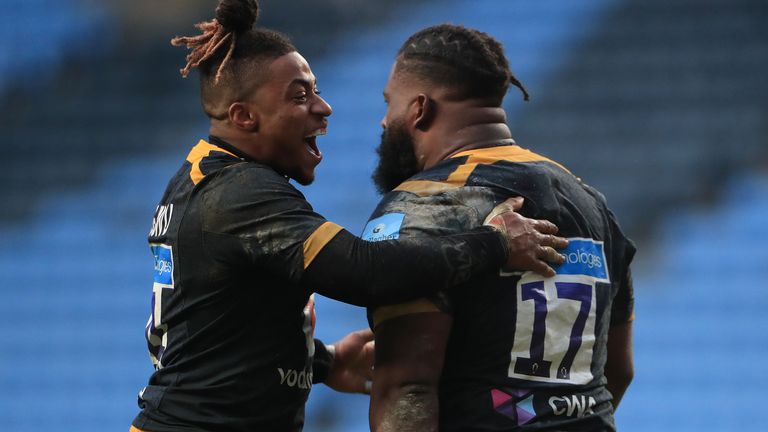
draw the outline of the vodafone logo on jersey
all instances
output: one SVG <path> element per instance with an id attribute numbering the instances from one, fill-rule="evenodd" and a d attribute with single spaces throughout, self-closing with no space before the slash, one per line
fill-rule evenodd
<path id="1" fill-rule="evenodd" d="M 288 369 L 276 368 L 280 377 L 280 384 L 285 385 L 289 387 L 303 389 L 311 389 L 313 377 L 313 372 L 304 370 L 300 371 L 293 369 Z"/>

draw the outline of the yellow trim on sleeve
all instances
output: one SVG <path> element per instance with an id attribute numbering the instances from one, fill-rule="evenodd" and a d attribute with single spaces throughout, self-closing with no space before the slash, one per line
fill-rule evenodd
<path id="1" fill-rule="evenodd" d="M 133 426 L 131 426 L 129 430 L 129 432 L 145 432 Z"/>
<path id="2" fill-rule="evenodd" d="M 421 299 L 405 303 L 377 308 L 373 314 L 373 321 L 374 327 L 385 321 L 402 316 L 421 313 L 436 312 L 440 312 L 439 308 L 434 303 L 427 299 Z"/>
<path id="3" fill-rule="evenodd" d="M 234 154 L 226 150 L 202 140 L 200 140 L 196 146 L 192 148 L 186 159 L 186 160 L 192 164 L 190 172 L 190 178 L 194 185 L 196 185 L 205 177 L 200 168 L 200 162 L 213 151 L 225 153 L 234 156 Z"/>
<path id="4" fill-rule="evenodd" d="M 305 241 L 303 245 L 304 269 L 307 269 L 312 262 L 329 241 L 344 228 L 332 222 L 326 221 L 317 228 Z"/>

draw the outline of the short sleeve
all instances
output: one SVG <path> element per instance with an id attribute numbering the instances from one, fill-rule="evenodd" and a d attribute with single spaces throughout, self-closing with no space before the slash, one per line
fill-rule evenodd
<path id="1" fill-rule="evenodd" d="M 268 168 L 255 164 L 241 164 L 221 171 L 203 191 L 201 219 L 206 245 L 212 253 L 219 254 L 229 262 L 265 267 L 278 275 L 298 282 L 304 270 L 319 252 L 342 228 L 328 221 L 314 211 L 303 195 L 284 178 Z"/>

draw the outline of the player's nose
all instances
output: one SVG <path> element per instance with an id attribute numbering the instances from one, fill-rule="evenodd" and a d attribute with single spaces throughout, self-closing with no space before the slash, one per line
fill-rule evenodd
<path id="1" fill-rule="evenodd" d="M 313 108 L 312 113 L 320 115 L 327 117 L 331 115 L 333 111 L 331 106 L 321 97 L 317 95 L 317 103 L 313 104 Z"/>

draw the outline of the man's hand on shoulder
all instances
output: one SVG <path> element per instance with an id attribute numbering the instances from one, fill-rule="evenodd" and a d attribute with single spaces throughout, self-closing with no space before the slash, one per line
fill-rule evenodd
<path id="1" fill-rule="evenodd" d="M 496 206 L 486 218 L 484 224 L 495 228 L 504 233 L 507 241 L 508 255 L 504 270 L 533 271 L 547 277 L 555 276 L 555 271 L 548 263 L 558 265 L 564 263 L 564 257 L 555 250 L 567 247 L 569 241 L 555 235 L 558 230 L 557 226 L 547 220 L 539 220 L 527 218 L 516 212 L 523 206 L 523 197 L 513 197 Z"/>

